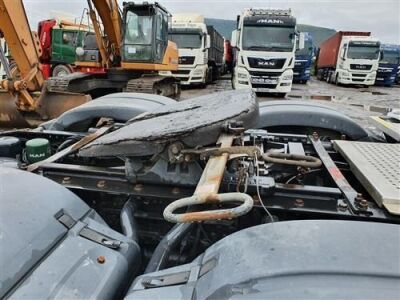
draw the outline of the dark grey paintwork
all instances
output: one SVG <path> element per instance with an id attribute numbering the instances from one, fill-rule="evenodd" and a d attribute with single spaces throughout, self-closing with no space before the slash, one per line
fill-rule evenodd
<path id="1" fill-rule="evenodd" d="M 354 121 L 342 113 L 327 106 L 315 103 L 308 103 L 303 101 L 289 100 L 283 101 L 269 101 L 260 103 L 260 118 L 257 128 L 266 128 L 280 126 L 297 126 L 317 128 L 330 129 L 345 135 L 350 139 L 355 140 L 363 139 L 368 137 L 368 132 L 362 127 Z"/>
<path id="2" fill-rule="evenodd" d="M 378 223 L 322 220 L 304 220 L 300 221 L 282 222 L 256 226 L 235 233 L 214 244 L 205 253 L 189 264 L 143 275 L 136 279 L 127 295 L 126 299 L 220 299 L 397 299 L 400 294 L 400 266 L 399 262 L 400 238 L 398 225 Z M 188 283 L 165 287 L 144 289 L 142 283 L 158 276 L 177 274 L 188 271 Z M 205 264 L 215 265 L 201 277 Z"/>
<path id="3" fill-rule="evenodd" d="M 103 136 L 81 149 L 79 155 L 86 157 L 99 156 L 133 156 L 150 155 L 161 152 L 168 143 L 180 141 L 190 147 L 204 146 L 215 143 L 221 133 L 223 125 L 229 121 L 242 121 L 245 128 L 250 128 L 257 124 L 259 114 L 257 101 L 254 93 L 250 90 L 224 92 L 198 97 L 171 105 L 163 106 L 135 118 L 122 128 L 111 133 Z"/>
<path id="4" fill-rule="evenodd" d="M 175 100 L 162 96 L 158 95 L 138 93 L 117 93 L 104 96 L 88 102 L 78 107 L 72 109 L 64 113 L 56 119 L 48 122 L 41 125 L 42 128 L 49 130 L 70 130 L 75 125 L 82 122 L 102 117 L 106 117 L 111 118 L 120 122 L 125 122 L 140 114 L 157 108 L 164 105 L 176 103 Z"/>
<path id="5" fill-rule="evenodd" d="M 72 299 L 102 298 L 109 299 L 115 297 L 133 277 L 139 266 L 140 256 L 139 246 L 134 242 L 126 237 L 110 229 L 101 218 L 80 199 L 70 191 L 48 179 L 31 173 L 10 168 L 0 167 L 0 243 L 1 247 L 0 260 L 0 297 L 38 299 L 53 298 Z M 119 249 L 114 250 L 79 236 L 79 232 L 85 226 L 123 243 Z M 62 210 L 78 222 L 69 230 L 54 217 Z M 98 256 L 105 256 L 105 264 L 100 264 L 96 261 Z"/>

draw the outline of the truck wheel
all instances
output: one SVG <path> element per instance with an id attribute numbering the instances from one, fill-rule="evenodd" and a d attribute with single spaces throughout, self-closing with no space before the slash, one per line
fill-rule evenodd
<path id="1" fill-rule="evenodd" d="M 58 65 L 53 68 L 52 75 L 54 77 L 63 77 L 68 75 L 72 73 L 72 72 L 71 68 L 66 65 Z"/>
<path id="2" fill-rule="evenodd" d="M 340 84 L 338 78 L 338 74 L 336 74 L 335 81 L 335 85 L 339 86 Z"/>
<path id="3" fill-rule="evenodd" d="M 210 67 L 208 70 L 207 75 L 206 84 L 209 84 L 213 82 L 213 71 L 214 73 L 213 67 Z"/>
<path id="4" fill-rule="evenodd" d="M 235 90 L 236 89 L 235 84 L 235 74 L 233 70 L 232 72 L 231 81 L 232 89 Z"/>

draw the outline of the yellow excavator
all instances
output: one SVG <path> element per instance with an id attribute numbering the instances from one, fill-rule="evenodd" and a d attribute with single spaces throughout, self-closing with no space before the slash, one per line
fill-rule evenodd
<path id="1" fill-rule="evenodd" d="M 113 92 L 140 92 L 157 94 L 177 98 L 180 93 L 180 83 L 173 77 L 159 76 L 158 71 L 174 71 L 178 69 L 178 50 L 176 44 L 168 40 L 168 21 L 171 16 L 169 12 L 157 2 L 152 4 L 147 2 L 140 3 L 124 2 L 122 10 L 118 6 L 117 0 L 88 0 L 88 11 L 95 34 L 87 36 L 84 43 L 85 47 L 77 49 L 77 60 L 75 64 L 79 72 L 62 77 L 50 78 L 48 84 L 51 91 L 65 91 L 91 94 L 93 98 Z"/>
<path id="2" fill-rule="evenodd" d="M 61 77 L 54 77 L 45 81 L 41 70 L 39 58 L 41 51 L 37 37 L 31 33 L 22 0 L 0 0 L 0 29 L 3 33 L 13 57 L 19 69 L 19 77 L 8 71 L 6 80 L 1 81 L 0 87 L 3 91 L 0 95 L 0 127 L 8 127 L 35 126 L 38 122 L 56 117 L 65 111 L 99 96 L 115 92 L 136 92 L 153 93 L 177 98 L 180 93 L 180 84 L 172 77 L 159 76 L 157 71 L 178 70 L 178 50 L 176 45 L 168 40 L 168 22 L 170 15 L 168 11 L 158 3 L 151 4 L 146 2 L 139 4 L 131 2 L 124 3 L 122 12 L 116 0 L 88 0 L 89 13 L 95 32 L 95 47 L 88 47 L 77 50 L 78 61 L 76 63 L 79 72 Z"/>
<path id="3" fill-rule="evenodd" d="M 41 51 L 37 34 L 31 32 L 23 4 L 21 0 L 0 0 L 0 35 L 4 37 L 8 45 L 9 49 L 18 68 L 18 72 L 12 72 L 9 67 L 3 51 L 0 48 L 0 59 L 5 69 L 7 78 L 0 81 L 0 127 L 30 127 L 35 126 L 44 120 L 50 119 L 58 116 L 65 111 L 77 106 L 90 100 L 90 96 L 68 92 L 48 92 L 42 71 L 40 61 Z"/>

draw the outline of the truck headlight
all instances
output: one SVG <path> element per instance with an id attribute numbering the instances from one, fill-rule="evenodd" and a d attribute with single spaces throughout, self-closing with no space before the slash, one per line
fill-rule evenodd
<path id="1" fill-rule="evenodd" d="M 293 79 L 293 75 L 284 75 L 282 78 L 283 81 L 288 81 Z"/>
<path id="2" fill-rule="evenodd" d="M 195 69 L 193 72 L 193 76 L 202 76 L 203 74 L 203 70 L 201 69 Z"/>
<path id="3" fill-rule="evenodd" d="M 238 73 L 238 78 L 241 79 L 247 79 L 247 74 L 243 73 L 238 72 L 240 73 Z"/>

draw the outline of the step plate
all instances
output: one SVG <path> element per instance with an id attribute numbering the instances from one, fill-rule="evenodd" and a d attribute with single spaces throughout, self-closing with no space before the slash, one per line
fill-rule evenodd
<path id="1" fill-rule="evenodd" d="M 340 141 L 334 141 L 334 146 L 337 151 L 340 152 L 349 164 L 352 171 L 364 187 L 370 194 L 379 206 L 383 206 L 392 214 L 400 215 L 400 144 L 391 144 L 362 142 Z"/>

